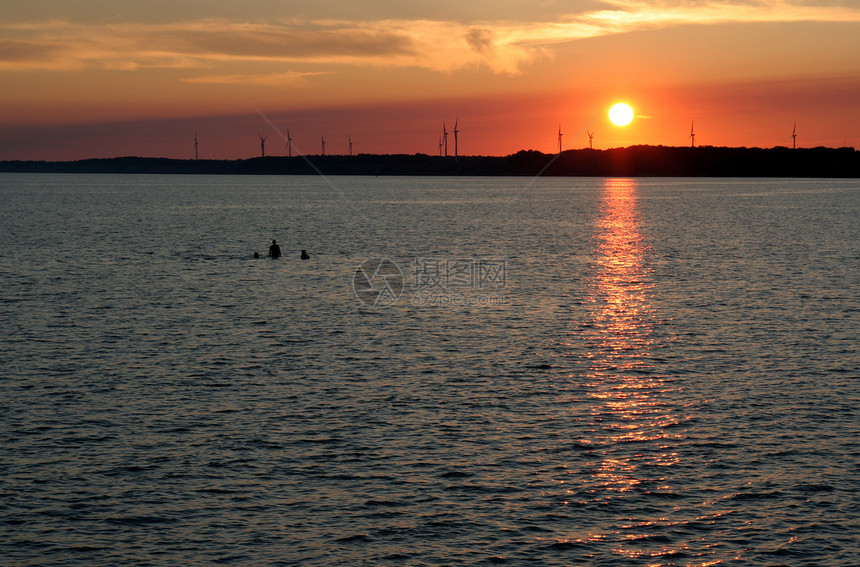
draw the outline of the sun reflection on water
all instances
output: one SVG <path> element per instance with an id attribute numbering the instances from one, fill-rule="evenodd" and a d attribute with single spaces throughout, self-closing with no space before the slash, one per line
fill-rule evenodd
<path id="1" fill-rule="evenodd" d="M 644 257 L 648 251 L 647 244 L 639 228 L 637 189 L 635 181 L 623 179 L 606 180 L 601 200 L 601 214 L 595 226 L 596 258 L 589 283 L 588 316 L 581 332 L 585 342 L 586 374 L 591 398 L 599 402 L 592 406 L 592 419 L 599 428 L 595 443 L 613 446 L 617 444 L 654 441 L 663 437 L 661 422 L 667 418 L 659 394 L 666 384 L 654 370 L 654 338 L 655 316 L 651 299 L 654 285 Z M 634 472 L 637 467 L 629 460 L 606 459 L 598 470 Z M 630 486 L 637 484 L 629 474 L 620 475 Z"/>
<path id="2" fill-rule="evenodd" d="M 597 245 L 597 255 L 589 302 L 593 307 L 590 321 L 593 329 L 589 354 L 595 375 L 607 370 L 629 372 L 644 366 L 652 344 L 652 319 L 653 309 L 650 302 L 651 280 L 643 259 L 647 246 L 639 229 L 636 186 L 632 180 L 606 180 L 601 203 L 601 215 L 596 225 L 594 235 Z M 639 381 L 626 386 L 635 389 L 644 387 Z"/>
<path id="3" fill-rule="evenodd" d="M 647 260 L 648 244 L 640 228 L 637 188 L 635 180 L 611 179 L 605 182 L 600 201 L 600 214 L 594 227 L 595 259 L 590 270 L 585 299 L 586 312 L 569 341 L 581 370 L 573 378 L 580 381 L 585 377 L 584 396 L 592 402 L 578 407 L 588 432 L 581 444 L 590 448 L 592 456 L 586 464 L 589 475 L 584 488 L 585 503 L 607 503 L 615 500 L 671 493 L 667 468 L 678 464 L 678 454 L 672 450 L 671 439 L 681 434 L 671 426 L 677 424 L 677 416 L 666 398 L 671 387 L 660 373 L 657 351 L 661 348 L 656 333 L 659 323 L 654 306 L 654 284 Z M 643 557 L 649 555 L 639 541 L 651 541 L 651 531 L 645 529 L 623 534 L 610 531 L 616 542 L 615 552 L 630 557 Z M 646 523 L 661 520 L 642 516 L 637 519 Z"/>

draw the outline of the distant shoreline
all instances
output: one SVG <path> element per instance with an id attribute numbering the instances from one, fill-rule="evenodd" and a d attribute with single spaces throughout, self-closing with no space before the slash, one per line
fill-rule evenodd
<path id="1" fill-rule="evenodd" d="M 0 161 L 0 172 L 52 173 L 282 175 L 488 176 L 538 176 L 715 177 L 793 177 L 860 178 L 860 153 L 853 148 L 763 148 L 632 146 L 605 150 L 577 149 L 551 155 L 529 149 L 507 156 L 432 156 L 425 154 L 361 154 L 353 156 L 338 155 L 278 156 L 231 160 L 204 160 L 134 157 L 99 158 L 70 161 Z"/>

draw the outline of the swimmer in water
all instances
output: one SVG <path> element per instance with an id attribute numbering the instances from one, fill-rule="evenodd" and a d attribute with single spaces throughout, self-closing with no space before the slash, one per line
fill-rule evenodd
<path id="1" fill-rule="evenodd" d="M 273 239 L 272 244 L 269 248 L 269 257 L 275 258 L 279 258 L 281 256 L 281 252 L 280 248 L 277 244 L 275 239 Z"/>

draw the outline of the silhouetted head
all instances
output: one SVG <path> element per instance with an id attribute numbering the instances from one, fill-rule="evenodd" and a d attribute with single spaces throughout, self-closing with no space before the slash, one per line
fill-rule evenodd
<path id="1" fill-rule="evenodd" d="M 253 257 L 255 258 L 259 258 L 259 254 L 258 252 L 254 252 Z"/>
<path id="2" fill-rule="evenodd" d="M 309 259 L 309 256 L 306 250 L 302 250 L 301 255 L 301 259 Z"/>
<path id="3" fill-rule="evenodd" d="M 276 240 L 274 238 L 272 241 L 273 246 L 274 245 L 276 244 Z"/>

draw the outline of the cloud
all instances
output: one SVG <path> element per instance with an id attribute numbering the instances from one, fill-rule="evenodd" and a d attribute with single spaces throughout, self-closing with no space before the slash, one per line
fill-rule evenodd
<path id="1" fill-rule="evenodd" d="M 273 86 L 292 84 L 300 81 L 309 76 L 328 74 L 320 72 L 309 73 L 289 72 L 281 73 L 259 74 L 236 74 L 206 75 L 183 79 L 184 82 L 194 83 L 217 84 L 251 84 Z"/>
<path id="2" fill-rule="evenodd" d="M 109 69 L 170 68 L 207 68 L 217 63 L 234 62 L 256 62 L 367 63 L 414 56 L 413 40 L 403 32 L 385 30 L 384 26 L 350 25 L 335 26 L 311 22 L 298 26 L 292 23 L 274 24 L 246 24 L 212 20 L 164 24 L 146 24 L 124 23 L 86 25 L 53 21 L 40 24 L 26 24 L 14 26 L 0 26 L 0 36 L 15 34 L 26 39 L 0 41 L 0 69 L 62 69 L 73 70 L 85 67 L 99 67 Z"/>
<path id="3" fill-rule="evenodd" d="M 650 2 L 639 0 L 607 0 L 614 9 L 597 11 L 583 15 L 581 20 L 606 34 L 676 25 L 742 23 L 840 22 L 860 22 L 860 8 L 837 5 L 827 6 L 820 3 L 815 5 L 779 0 L 765 0 L 754 2 L 704 2 L 666 1 Z"/>
<path id="4" fill-rule="evenodd" d="M 7 68 L 18 68 L 25 69 L 29 68 L 56 69 L 72 66 L 77 66 L 72 62 L 62 62 L 63 58 L 64 47 L 53 42 L 47 42 L 27 40 L 0 40 L 0 70 Z"/>
<path id="5" fill-rule="evenodd" d="M 347 26 L 331 29 L 320 26 L 313 26 L 308 29 L 295 29 L 288 26 L 266 25 L 233 25 L 220 22 L 212 22 L 178 29 L 157 30 L 141 33 L 142 38 L 153 39 L 170 51 L 215 59 L 228 58 L 251 59 L 309 60 L 344 57 L 388 57 L 412 53 L 412 41 L 408 36 L 379 29 L 365 29 Z"/>
<path id="6" fill-rule="evenodd" d="M 492 36 L 492 34 L 489 30 L 480 28 L 472 28 L 465 36 L 467 43 L 477 52 L 488 57 L 492 57 L 495 52 Z"/>
<path id="7" fill-rule="evenodd" d="M 474 23 L 415 19 L 355 21 L 325 20 L 289 20 L 273 23 L 242 23 L 213 19 L 163 24 L 120 23 L 76 24 L 58 21 L 29 24 L 0 24 L 0 37 L 14 38 L 0 42 L 0 70 L 60 69 L 73 70 L 88 67 L 128 71 L 144 68 L 210 69 L 225 64 L 243 62 L 311 65 L 316 68 L 345 65 L 417 67 L 442 72 L 483 66 L 498 74 L 516 74 L 533 61 L 551 55 L 553 45 L 584 39 L 668 26 L 766 22 L 860 22 L 860 7 L 839 4 L 815 5 L 784 1 L 726 2 L 606 0 L 608 8 L 561 17 L 545 22 L 514 23 L 505 21 Z M 299 75 L 276 73 L 246 76 L 263 82 L 293 80 Z M 212 73 L 207 77 L 190 78 L 186 80 L 215 82 L 239 80 L 242 75 Z"/>
<path id="8" fill-rule="evenodd" d="M 4 40 L 0 40 L 0 61 L 40 61 L 49 60 L 52 56 L 56 54 L 58 48 L 56 46 L 29 41 Z"/>

